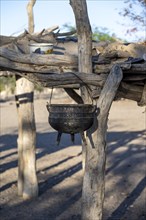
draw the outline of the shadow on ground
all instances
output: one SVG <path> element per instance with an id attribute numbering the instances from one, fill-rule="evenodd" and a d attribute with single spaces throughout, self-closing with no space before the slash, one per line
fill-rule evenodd
<path id="1" fill-rule="evenodd" d="M 81 220 L 81 209 L 82 175 L 75 176 L 82 170 L 81 159 L 74 163 L 75 159 L 77 159 L 81 156 L 81 152 L 73 155 L 64 155 L 66 157 L 57 159 L 54 163 L 46 167 L 42 170 L 43 174 L 47 174 L 44 179 L 40 179 L 39 186 L 39 196 L 37 199 L 30 201 L 23 201 L 17 195 L 16 178 L 13 182 L 10 177 L 5 184 L 1 186 L 0 190 L 1 194 L 1 219 L 6 220 L 20 219 L 35 220 Z M 133 140 L 138 140 L 139 138 L 144 142 L 144 131 L 136 132 L 108 132 L 108 156 L 109 164 L 106 170 L 106 177 L 108 181 L 113 181 L 113 183 L 106 193 L 107 198 L 105 199 L 110 202 L 110 196 L 113 191 L 113 186 L 116 192 L 123 192 L 127 186 L 128 195 L 124 194 L 121 198 L 118 196 L 118 201 L 112 210 L 108 210 L 108 202 L 105 206 L 105 215 L 104 219 L 109 220 L 117 219 L 118 220 L 144 220 L 146 216 L 145 209 L 145 205 L 139 198 L 143 193 L 146 182 L 145 174 L 144 170 L 140 170 L 145 162 L 145 152 L 144 145 L 138 144 L 133 144 Z M 76 139 L 75 144 L 72 144 L 69 135 L 63 135 L 60 146 L 56 146 L 56 140 L 57 132 L 51 132 L 49 133 L 37 133 L 37 149 L 39 149 L 37 156 L 38 160 L 51 154 L 55 154 L 60 151 L 70 148 L 75 148 L 75 146 L 81 144 L 80 136 L 76 134 Z M 0 158 L 2 162 L 1 165 L 1 172 L 5 179 L 5 174 L 9 171 L 17 168 L 17 159 L 13 157 L 17 155 L 17 135 L 12 135 L 9 134 L 1 136 L 1 148 L 2 155 Z M 135 205 L 133 212 L 129 212 L 129 208 L 138 200 L 140 202 Z M 135 180 L 134 176 L 139 175 L 140 171 L 142 178 Z M 64 164 L 66 165 L 63 170 L 55 169 Z M 3 198 L 6 192 L 7 200 Z M 114 182 L 117 177 L 120 177 L 118 181 Z M 132 184 L 130 178 L 133 178 L 134 182 Z M 53 170 L 53 174 L 48 173 Z M 117 151 L 120 147 L 121 151 Z"/>

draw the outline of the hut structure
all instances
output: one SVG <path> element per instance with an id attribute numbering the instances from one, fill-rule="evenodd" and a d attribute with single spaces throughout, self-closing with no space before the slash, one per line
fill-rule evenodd
<path id="1" fill-rule="evenodd" d="M 9 72 L 16 75 L 16 103 L 18 108 L 19 126 L 18 151 L 19 159 L 18 194 L 23 196 L 24 199 L 29 199 L 38 195 L 38 186 L 36 173 L 35 156 L 35 127 L 32 122 L 34 117 L 33 112 L 29 109 L 33 102 L 33 95 L 27 86 L 27 81 L 23 81 L 25 78 L 44 87 L 55 88 L 62 88 L 79 104 L 92 104 L 97 105 L 98 110 L 94 116 L 94 123 L 86 132 L 82 133 L 83 159 L 84 176 L 82 198 L 82 220 L 102 220 L 102 213 L 104 197 L 104 184 L 106 153 L 106 136 L 108 115 L 111 105 L 114 100 L 123 98 L 136 101 L 139 106 L 146 106 L 146 47 L 145 43 L 138 44 L 128 43 L 130 44 L 102 42 L 92 42 L 91 37 L 91 29 L 87 13 L 86 5 L 84 1 L 74 1 L 70 1 L 75 14 L 77 29 L 77 39 L 70 36 L 74 33 L 66 33 L 62 34 L 54 32 L 59 27 L 55 27 L 32 34 L 26 31 L 21 35 L 17 37 L 11 37 L 1 36 L 0 63 L 0 70 L 5 74 Z M 30 54 L 29 48 L 29 44 L 34 42 L 43 43 L 54 43 L 53 54 L 44 55 L 34 53 Z M 81 96 L 75 91 L 80 88 Z"/>

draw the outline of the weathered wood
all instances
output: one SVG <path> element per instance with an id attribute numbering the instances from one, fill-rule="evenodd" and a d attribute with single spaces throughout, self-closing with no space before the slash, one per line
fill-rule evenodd
<path id="1" fill-rule="evenodd" d="M 119 87 L 116 97 L 117 99 L 119 98 L 123 98 L 131 100 L 138 102 L 140 102 L 142 94 L 143 88 L 143 86 L 132 85 L 124 82 L 122 82 Z"/>
<path id="2" fill-rule="evenodd" d="M 34 32 L 34 21 L 33 8 L 36 2 L 36 0 L 30 0 L 27 5 L 27 9 L 28 19 L 28 30 L 31 34 L 32 33 Z"/>
<path id="3" fill-rule="evenodd" d="M 60 26 L 56 25 L 49 28 L 45 29 L 44 30 L 44 34 L 48 34 L 51 33 L 56 30 L 60 28 L 58 27 Z"/>
<path id="4" fill-rule="evenodd" d="M 0 35 L 0 46 L 1 46 L 11 43 L 14 39 L 15 41 L 15 37 L 11 37 Z"/>
<path id="5" fill-rule="evenodd" d="M 99 124 L 98 130 L 100 127 L 100 133 L 97 130 L 98 123 L 95 117 L 94 124 L 94 133 L 97 135 L 98 132 L 101 136 L 99 141 L 97 138 L 92 136 L 92 141 L 91 138 L 92 132 L 88 134 L 89 140 L 87 137 L 83 142 L 83 169 L 85 164 L 82 193 L 82 220 L 101 220 L 102 216 L 102 212 L 104 192 L 104 185 L 105 155 L 104 145 L 105 141 L 103 141 L 104 137 L 105 137 L 106 127 L 105 127 L 107 115 L 104 111 L 104 119 L 102 113 L 101 114 L 103 121 L 99 121 L 100 125 Z M 78 47 L 79 67 L 79 71 L 83 71 L 87 73 L 91 73 L 92 69 L 92 59 L 91 61 L 92 53 L 92 41 L 91 36 L 92 34 L 89 20 L 87 11 L 86 0 L 81 0 L 76 2 L 72 0 L 71 2 L 75 15 L 77 27 L 78 41 Z M 90 97 L 86 88 L 87 87 L 82 87 L 81 93 L 84 103 L 91 103 Z M 102 94 L 101 99 L 106 99 Z M 92 146 L 93 142 L 96 147 Z M 105 91 L 107 96 L 106 87 Z M 109 101 L 111 100 L 112 97 L 110 97 Z M 101 108 L 103 107 L 101 103 Z M 107 106 L 108 108 L 108 103 Z"/>
<path id="6" fill-rule="evenodd" d="M 26 29 L 23 33 L 16 37 L 14 36 L 6 36 L 0 35 L 0 46 L 2 46 L 10 44 L 15 42 L 15 43 L 23 39 L 31 40 L 40 43 L 48 43 L 48 42 L 52 43 L 56 43 L 56 38 L 62 36 L 70 36 L 76 33 L 76 31 L 72 31 L 63 33 L 59 33 L 59 31 L 56 33 L 52 33 L 57 29 L 59 29 L 59 26 L 52 26 L 52 27 L 45 29 L 38 33 L 30 34 L 31 33 L 32 33 L 30 29 L 29 32 Z"/>
<path id="7" fill-rule="evenodd" d="M 60 72 L 59 69 L 59 67 L 54 66 L 38 65 L 40 66 L 36 65 L 32 65 L 23 63 L 14 62 L 7 59 L 3 57 L 0 57 L 0 70 L 6 69 L 7 70 L 12 71 L 14 70 L 20 72 L 24 72 L 25 75 L 25 72 L 40 73 L 47 73 L 51 71 L 54 72 L 52 71 L 56 72 Z"/>
<path id="8" fill-rule="evenodd" d="M 88 16 L 86 0 L 80 0 L 78 1 L 70 0 L 70 3 L 73 9 L 75 17 L 76 23 L 77 32 L 78 40 L 78 71 L 87 73 L 87 75 L 90 75 L 92 71 L 92 33 L 90 24 Z M 81 134 L 82 138 L 82 163 L 83 171 L 87 172 L 86 171 L 85 167 L 86 161 L 86 155 L 88 147 L 91 147 L 88 145 L 86 145 L 86 139 L 84 133 Z M 81 83 L 81 96 L 84 103 L 91 103 L 91 97 L 90 97 L 86 86 L 83 86 Z M 85 207 L 83 201 L 82 203 L 82 219 L 84 220 L 84 211 Z M 82 196 L 83 198 L 84 196 L 84 191 L 83 189 Z M 84 181 L 83 184 L 84 186 Z"/>
<path id="9" fill-rule="evenodd" d="M 32 56 L 33 58 L 29 55 L 24 55 L 17 53 L 17 57 L 16 54 L 15 52 L 13 57 L 13 51 L 12 54 L 12 58 L 11 55 L 10 56 L 11 52 L 12 51 L 6 50 L 2 48 L 0 52 L 1 55 L 3 54 L 4 56 L 0 57 L 0 69 L 3 70 L 3 69 L 8 70 L 8 69 L 12 70 L 16 70 L 28 72 L 41 73 L 50 73 L 53 68 L 55 73 L 60 68 L 56 66 L 62 66 L 60 67 L 62 70 L 63 65 L 66 65 L 66 68 L 75 69 L 77 68 L 77 57 L 72 55 L 68 56 L 60 55 L 62 56 L 57 55 L 43 56 L 35 54 Z M 145 77 L 146 75 L 146 62 L 139 64 L 130 64 L 130 67 L 128 68 L 127 64 L 119 64 L 123 70 L 123 71 L 125 78 L 127 77 L 132 80 L 135 77 Z M 6 57 L 6 54 L 10 54 L 7 56 L 11 59 L 5 58 L 3 57 L 5 56 Z M 100 69 L 100 74 L 101 74 L 105 71 L 101 69 Z M 14 62 L 10 60 L 14 60 L 13 59 L 18 61 L 19 62 Z M 24 59 L 26 59 L 29 63 L 25 63 Z M 106 71 L 108 75 L 110 68 L 109 68 L 107 72 L 107 69 Z M 19 56 L 21 57 L 19 61 Z M 106 66 L 104 66 L 105 70 Z M 127 68 L 124 67 L 127 66 Z M 55 62 L 54 64 L 52 63 Z M 76 65 L 74 66 L 71 65 Z M 97 75 L 96 73 L 95 76 Z"/>
<path id="10" fill-rule="evenodd" d="M 91 73 L 92 71 L 92 33 L 90 24 L 88 16 L 87 9 L 86 0 L 78 1 L 70 0 L 70 3 L 74 12 L 76 23 L 77 32 L 78 40 L 78 68 L 79 72 Z M 91 101 L 91 99 L 88 93 L 87 87 L 81 84 L 81 96 L 84 103 L 90 103 Z M 83 144 L 82 151 L 82 156 L 83 160 L 82 164 L 83 168 L 84 171 L 85 164 L 85 160 L 86 156 L 85 157 L 86 151 L 86 149 L 84 145 L 86 141 L 82 141 L 82 146 Z M 84 134 L 81 135 L 84 136 Z"/>
<path id="11" fill-rule="evenodd" d="M 7 58 L 8 60 L 13 61 L 19 63 L 28 64 L 42 65 L 54 66 L 61 65 L 67 65 L 65 66 L 72 65 L 77 65 L 78 61 L 78 60 L 77 56 L 69 55 L 57 55 L 51 54 L 47 55 L 33 54 L 22 54 L 6 48 L 1 48 L 0 53 L 1 56 Z M 1 64 L 2 66 L 2 63 Z"/>
<path id="12" fill-rule="evenodd" d="M 143 63 L 137 64 L 135 64 L 131 65 L 131 68 L 126 70 L 125 68 L 124 73 L 124 74 L 128 74 L 133 73 L 131 74 L 135 74 L 139 75 L 137 74 L 142 74 L 146 75 L 146 62 Z"/>
<path id="13" fill-rule="evenodd" d="M 56 43 L 56 40 L 53 33 L 50 33 L 46 35 L 42 35 L 40 38 L 40 36 L 30 35 L 32 34 L 27 34 L 27 39 L 33 41 L 37 42 L 38 43 L 49 43 L 47 42 L 52 43 Z"/>
<path id="14" fill-rule="evenodd" d="M 126 76 L 126 73 L 123 79 L 123 81 L 128 82 L 137 82 L 140 81 L 138 82 L 146 80 L 146 74 L 139 74 L 141 73 L 137 74 L 134 74 L 130 73 L 132 74 L 127 74 Z"/>
<path id="15" fill-rule="evenodd" d="M 77 32 L 78 38 L 78 68 L 79 72 L 91 73 L 92 71 L 92 33 L 90 24 L 88 16 L 87 9 L 86 1 L 84 0 L 78 1 L 70 0 L 70 3 L 73 9 L 75 17 L 76 23 Z M 91 102 L 90 97 L 86 88 L 85 86 L 81 87 L 81 94 L 85 104 Z"/>
<path id="16" fill-rule="evenodd" d="M 83 205 L 82 210 L 82 219 L 87 220 L 101 220 L 102 216 L 104 197 L 104 181 L 105 173 L 106 151 L 106 140 L 107 124 L 108 114 L 113 100 L 116 94 L 119 85 L 122 79 L 122 71 L 119 66 L 114 66 L 111 71 L 102 90 L 99 98 L 97 104 L 98 109 L 97 114 L 95 118 L 93 126 L 87 132 L 87 144 L 90 144 L 90 147 L 87 148 L 85 171 L 86 170 L 84 177 L 83 192 L 82 200 Z"/>
<path id="17" fill-rule="evenodd" d="M 35 155 L 36 135 L 35 120 L 34 115 L 33 94 L 34 88 L 34 84 L 25 78 L 23 78 L 17 77 L 16 84 L 16 95 L 18 118 L 18 195 L 20 195 L 25 199 L 31 199 L 38 196 L 38 185 L 36 173 L 36 160 Z M 29 16 L 29 32 L 33 32 L 34 28 L 33 13 L 33 7 L 35 3 L 35 0 L 30 0 L 27 7 Z"/>
<path id="18" fill-rule="evenodd" d="M 22 39 L 26 36 L 28 32 L 26 30 L 25 32 L 16 37 L 8 36 L 6 36 L 0 35 L 0 46 L 8 45 L 14 42 L 18 42 L 17 41 Z"/>
<path id="19" fill-rule="evenodd" d="M 40 72 L 45 73 L 50 72 L 50 68 L 51 69 L 55 71 L 60 73 L 59 68 L 63 69 L 63 71 L 68 68 L 71 70 L 73 69 L 77 69 L 77 64 L 78 60 L 77 56 L 71 55 L 54 55 L 56 54 L 45 55 L 31 54 L 33 55 L 28 54 L 24 54 L 5 48 L 1 48 L 0 53 L 0 66 L 1 70 L 3 68 L 11 70 L 13 69 L 16 70 L 32 72 Z M 124 76 L 130 77 L 132 78 L 131 74 L 134 75 L 146 75 L 146 62 L 135 64 L 127 63 L 123 63 L 119 62 L 119 64 L 122 68 L 124 73 Z M 94 72 L 97 73 L 109 74 L 111 68 L 113 64 L 111 63 L 110 65 L 106 64 L 107 65 L 94 65 Z"/>
<path id="20" fill-rule="evenodd" d="M 45 33 L 45 29 L 44 28 L 41 32 L 33 34 L 29 33 L 27 30 L 23 31 L 25 32 L 16 37 L 6 36 L 0 35 L 0 46 L 8 45 L 12 43 L 17 43 L 21 41 L 22 40 L 28 43 L 30 40 L 33 41 L 40 43 L 48 43 L 48 42 L 52 43 L 56 43 L 56 41 L 54 33 L 50 32 L 52 30 L 50 29 L 49 31 L 49 28 L 47 33 L 47 29 Z M 55 26 L 54 29 L 56 29 Z M 44 33 L 46 34 L 43 34 Z"/>
<path id="21" fill-rule="evenodd" d="M 89 85 L 96 86 L 96 88 L 92 88 L 92 98 L 98 98 L 100 93 L 100 89 L 103 85 L 107 77 L 107 74 L 102 74 L 98 75 L 93 73 L 91 74 L 80 73 L 74 72 L 68 72 L 59 74 L 56 72 L 60 72 L 60 68 L 59 68 L 55 66 L 41 66 L 35 65 L 21 64 L 17 65 L 18 63 L 10 61 L 0 56 L 0 60 L 4 61 L 2 65 L 3 66 L 1 70 L 4 70 L 4 75 L 2 71 L 0 75 L 0 76 L 7 75 L 5 71 L 6 70 L 7 70 L 11 71 L 11 75 L 14 74 L 20 74 L 20 75 L 25 77 L 29 80 L 35 83 L 45 87 L 51 87 L 53 86 L 57 88 L 79 88 L 79 84 L 81 85 L 85 84 Z M 142 94 L 142 89 L 144 85 L 144 82 L 146 78 L 146 62 L 139 65 L 140 64 L 130 64 L 130 68 L 139 70 L 138 74 L 137 75 L 135 70 L 134 73 L 129 71 L 132 71 L 129 69 L 127 74 L 127 69 L 123 66 L 126 66 L 122 64 L 122 67 L 124 75 L 122 82 L 124 83 L 124 82 L 128 83 L 129 87 L 128 89 L 124 86 L 120 86 L 118 94 L 119 99 L 120 98 L 125 98 L 137 101 L 139 102 Z M 137 90 L 135 92 L 135 88 L 136 86 Z M 33 72 L 31 73 L 27 73 L 31 71 Z M 37 72 L 41 72 L 38 75 Z M 24 74 L 24 71 L 28 71 L 26 72 Z M 17 71 L 14 71 L 14 69 L 17 70 Z M 128 84 L 124 84 L 122 85 L 126 85 Z"/>
<path id="22" fill-rule="evenodd" d="M 69 88 L 66 88 L 64 89 L 69 96 L 76 102 L 80 104 L 83 104 L 83 101 L 80 95 L 77 94 L 73 89 Z"/>
<path id="23" fill-rule="evenodd" d="M 58 87 L 60 84 L 63 88 L 63 86 L 71 84 L 92 85 L 102 87 L 107 77 L 107 75 L 102 75 L 90 74 L 84 73 L 69 72 L 67 73 L 59 74 L 55 73 L 43 74 L 25 73 L 27 74 L 22 73 L 18 73 L 21 75 L 34 82 L 39 83 L 45 87 Z"/>
<path id="24" fill-rule="evenodd" d="M 36 133 L 35 130 L 36 130 L 34 121 L 35 121 L 34 117 L 33 96 L 33 84 L 29 81 L 24 78 L 18 78 L 16 81 L 16 101 L 18 113 L 18 133 L 19 131 L 18 140 L 18 194 L 22 196 L 23 196 L 24 199 L 30 199 L 36 197 L 38 194 L 38 188 L 36 172 L 35 148 Z"/>
<path id="25" fill-rule="evenodd" d="M 108 74 L 110 71 L 113 65 L 114 64 L 116 63 L 120 65 L 123 70 L 125 74 L 138 74 L 136 75 L 141 74 L 145 74 L 146 76 L 146 62 L 144 62 L 140 64 L 134 64 L 128 63 L 130 64 L 125 63 L 121 63 L 119 59 L 119 62 L 117 59 L 117 62 L 113 62 L 109 64 L 100 65 L 96 65 L 95 63 L 94 68 L 94 72 L 97 73 L 103 73 Z M 129 64 L 129 68 L 128 66 Z"/>

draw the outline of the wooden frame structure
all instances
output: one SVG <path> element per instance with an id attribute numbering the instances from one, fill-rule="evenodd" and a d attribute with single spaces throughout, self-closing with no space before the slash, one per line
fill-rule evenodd
<path id="1" fill-rule="evenodd" d="M 55 28 L 47 34 L 43 31 L 35 36 L 27 32 L 17 38 L 7 39 L 1 36 L 0 67 L 0 71 L 11 71 L 11 73 L 16 75 L 16 101 L 18 109 L 19 128 L 18 149 L 19 164 L 18 169 L 18 194 L 23 196 L 24 199 L 29 199 L 38 195 L 38 187 L 35 163 L 35 134 L 34 117 L 32 109 L 33 98 L 32 91 L 28 89 L 27 85 L 28 81 L 25 81 L 22 76 L 32 82 L 40 84 L 46 87 L 60 87 L 64 88 L 66 92 L 78 102 L 91 103 L 91 96 L 96 104 L 100 112 L 95 116 L 93 126 L 87 131 L 85 137 L 86 141 L 82 143 L 83 147 L 83 159 L 84 175 L 82 195 L 82 220 L 101 220 L 103 207 L 104 195 L 104 184 L 106 156 L 106 138 L 108 114 L 112 103 L 115 98 L 128 98 L 136 101 L 141 105 L 146 105 L 146 63 L 143 59 L 141 63 L 123 62 L 112 64 L 110 68 L 105 75 L 105 70 L 99 70 L 100 74 L 95 74 L 96 71 L 93 71 L 92 41 L 91 37 L 92 33 L 88 16 L 87 9 L 86 0 L 69 0 L 75 15 L 77 29 L 78 41 L 78 56 L 66 54 L 67 55 L 40 55 L 34 54 L 30 55 L 28 49 L 28 44 L 30 40 L 37 41 L 46 42 L 50 41 L 55 42 L 53 31 Z M 78 96 L 72 88 L 81 87 L 81 97 Z M 90 97 L 84 84 L 89 85 L 91 92 Z M 132 82 L 132 77 L 136 83 L 127 84 L 128 77 Z M 145 46 L 141 46 L 142 53 L 145 52 Z M 111 53 L 109 59 L 113 59 L 113 53 Z M 97 59 L 96 64 L 99 65 L 99 59 Z M 107 59 L 103 65 L 106 66 Z M 113 48 L 111 52 L 116 52 Z M 28 140 L 32 140 L 31 144 Z M 127 58 L 130 55 L 126 54 Z M 27 140 L 25 138 L 27 133 Z"/>

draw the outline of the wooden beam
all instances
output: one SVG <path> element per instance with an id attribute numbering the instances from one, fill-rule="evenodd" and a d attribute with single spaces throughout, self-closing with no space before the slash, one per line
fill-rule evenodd
<path id="1" fill-rule="evenodd" d="M 64 89 L 65 91 L 76 103 L 83 104 L 83 101 L 80 95 L 77 94 L 73 89 L 69 88 L 66 88 Z"/>
<path id="2" fill-rule="evenodd" d="M 16 51 L 5 48 L 1 48 L 0 52 L 0 56 L 5 58 L 11 61 L 17 62 L 17 63 L 21 65 L 22 64 L 27 64 L 41 65 L 55 66 L 58 65 L 67 65 L 65 66 L 72 65 L 77 65 L 78 61 L 78 60 L 77 56 L 73 55 L 57 55 L 51 54 L 47 55 L 35 54 L 23 54 L 16 52 Z M 1 64 L 2 66 L 2 63 Z"/>
<path id="3" fill-rule="evenodd" d="M 43 74 L 25 73 L 27 74 L 22 73 L 18 73 L 21 75 L 25 77 L 31 81 L 35 83 L 39 83 L 45 87 L 58 87 L 60 84 L 62 87 L 66 85 L 77 84 L 84 85 L 88 87 L 88 84 L 91 85 L 102 87 L 107 77 L 107 75 L 101 75 L 82 73 L 69 72 L 67 73 L 59 74 L 55 73 Z"/>

